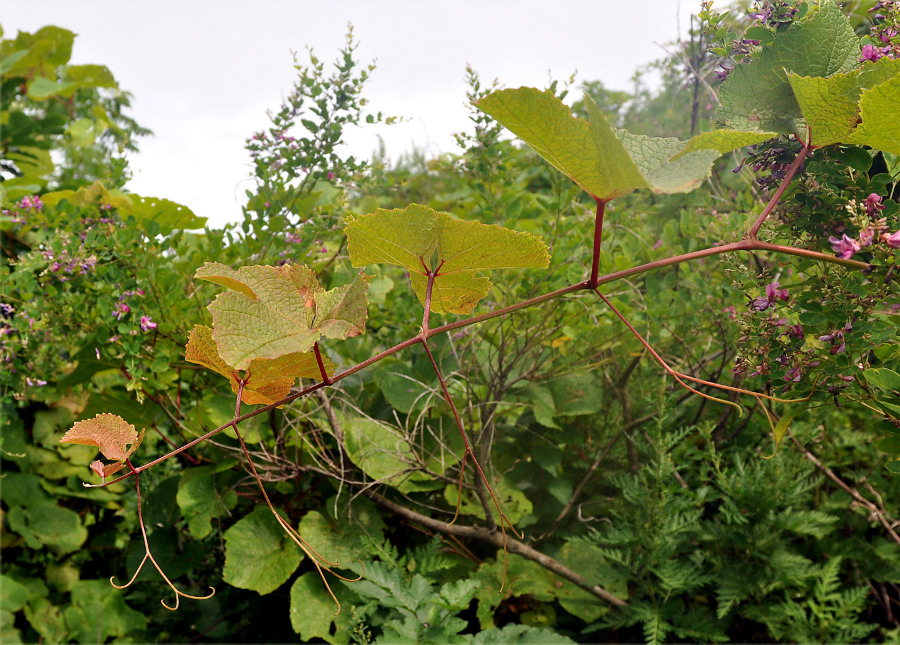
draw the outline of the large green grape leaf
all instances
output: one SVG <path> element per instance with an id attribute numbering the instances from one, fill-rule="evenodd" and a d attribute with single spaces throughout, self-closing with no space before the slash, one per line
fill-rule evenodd
<path id="1" fill-rule="evenodd" d="M 213 336 L 220 357 L 228 365 L 239 370 L 246 370 L 256 358 L 276 359 L 288 355 L 308 352 L 321 337 L 343 339 L 365 333 L 367 276 L 361 272 L 351 284 L 327 291 L 319 285 L 315 272 L 304 266 L 295 265 L 242 267 L 236 270 L 218 263 L 207 263 L 196 272 L 195 277 L 223 285 L 232 290 L 219 294 L 208 307 L 213 316 L 214 326 Z"/>
<path id="2" fill-rule="evenodd" d="M 272 359 L 259 358 L 251 361 L 246 373 L 246 380 L 242 394 L 242 402 L 248 404 L 270 404 L 286 397 L 298 377 L 317 379 L 322 378 L 314 352 L 299 353 L 295 352 Z M 204 366 L 226 377 L 231 384 L 232 392 L 236 394 L 239 389 L 236 370 L 229 366 L 219 354 L 213 336 L 213 329 L 203 325 L 195 325 L 190 334 L 185 353 L 185 359 L 190 362 Z M 323 364 L 329 377 L 334 373 L 335 364 L 323 355 Z"/>
<path id="3" fill-rule="evenodd" d="M 225 564 L 223 570 L 223 578 L 227 583 L 239 588 L 253 590 L 263 595 L 273 592 L 287 580 L 299 565 L 302 557 L 300 551 L 265 505 L 259 505 L 250 513 L 237 522 L 224 533 L 225 545 Z"/>
<path id="4" fill-rule="evenodd" d="M 357 417 L 345 421 L 343 429 L 347 453 L 349 459 L 374 480 L 388 480 L 396 477 L 413 467 L 414 463 L 412 450 L 407 440 L 400 432 L 381 422 L 363 417 Z M 393 481 L 391 485 L 397 485 L 400 481 Z"/>
<path id="5" fill-rule="evenodd" d="M 607 201 L 640 188 L 650 188 L 658 192 L 687 192 L 708 176 L 712 162 L 718 156 L 710 151 L 690 154 L 674 162 L 669 159 L 683 148 L 684 144 L 676 139 L 659 139 L 616 132 L 590 96 L 586 94 L 584 99 L 590 121 L 579 120 L 553 93 L 532 88 L 520 88 L 495 92 L 478 101 L 478 107 L 517 135 L 545 159 L 596 199 Z"/>
<path id="6" fill-rule="evenodd" d="M 867 145 L 882 151 L 896 154 L 900 154 L 900 121 L 897 117 L 900 106 L 900 76 L 895 76 L 889 80 L 863 92 L 860 101 L 860 114 L 861 122 L 858 127 L 846 140 L 851 143 Z"/>
<path id="7" fill-rule="evenodd" d="M 237 495 L 231 487 L 220 491 L 221 486 L 217 486 L 217 476 L 219 472 L 231 466 L 233 462 L 226 461 L 221 464 L 191 468 L 183 471 L 180 477 L 176 497 L 176 501 L 192 535 L 197 539 L 203 539 L 212 532 L 212 520 L 227 514 L 237 504 Z"/>
<path id="8" fill-rule="evenodd" d="M 470 313 L 474 307 L 487 293 L 491 283 L 488 278 L 476 273 L 493 269 L 546 267 L 550 261 L 546 245 L 536 236 L 491 225 L 457 219 L 446 213 L 439 213 L 428 207 L 412 204 L 403 209 L 387 210 L 378 208 L 374 213 L 346 218 L 345 232 L 348 238 L 348 250 L 353 267 L 363 267 L 375 263 L 387 263 L 407 268 L 413 288 L 423 305 L 426 297 L 428 272 L 439 267 L 432 290 L 431 311 L 438 313 Z"/>
<path id="9" fill-rule="evenodd" d="M 478 101 L 478 107 L 514 133 L 552 165 L 568 176 L 585 191 L 598 199 L 610 199 L 647 185 L 638 168 L 603 115 L 589 96 L 585 94 L 585 103 L 589 110 L 590 122 L 574 117 L 568 107 L 551 92 L 524 88 L 496 91 Z"/>
<path id="10" fill-rule="evenodd" d="M 824 0 L 806 21 L 794 25 L 784 33 L 778 35 L 772 45 L 764 47 L 758 56 L 749 62 L 736 65 L 718 93 L 721 104 L 719 114 L 729 127 L 737 130 L 794 133 L 805 142 L 807 135 L 807 124 L 787 77 L 786 72 L 792 72 L 799 76 L 824 77 L 852 71 L 858 64 L 859 42 L 849 21 L 836 4 L 829 0 Z"/>
<path id="11" fill-rule="evenodd" d="M 858 86 L 856 73 L 836 74 L 826 78 L 801 76 L 788 71 L 787 77 L 809 130 L 810 138 L 807 142 L 818 148 L 843 140 L 856 126 L 860 91 Z"/>

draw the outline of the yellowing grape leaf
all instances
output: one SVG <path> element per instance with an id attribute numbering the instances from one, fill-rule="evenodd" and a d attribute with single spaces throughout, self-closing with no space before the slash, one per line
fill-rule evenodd
<path id="1" fill-rule="evenodd" d="M 255 358 L 250 364 L 245 374 L 246 380 L 242 394 L 242 402 L 248 404 L 270 404 L 286 397 L 298 377 L 321 379 L 319 368 L 313 352 L 287 354 L 274 359 Z M 185 359 L 190 362 L 204 366 L 224 376 L 229 380 L 233 392 L 237 393 L 239 389 L 237 370 L 230 367 L 219 355 L 213 336 L 213 329 L 203 325 L 195 325 L 190 334 L 185 353 Z M 323 355 L 323 364 L 328 375 L 333 375 L 335 366 L 333 362 Z"/>
<path id="2" fill-rule="evenodd" d="M 658 192 L 687 192 L 708 176 L 712 162 L 718 155 L 709 150 L 688 154 L 676 161 L 669 160 L 684 147 L 684 143 L 676 139 L 659 139 L 616 132 L 588 94 L 584 96 L 589 122 L 573 116 L 569 108 L 550 92 L 527 87 L 494 92 L 478 101 L 478 107 L 514 133 L 546 160 L 596 199 L 608 201 L 639 188 L 650 188 Z"/>
<path id="3" fill-rule="evenodd" d="M 315 272 L 304 266 L 295 265 L 242 267 L 236 270 L 218 263 L 207 263 L 194 274 L 196 278 L 207 280 L 229 287 L 230 291 L 218 295 L 208 307 L 213 316 L 213 336 L 218 354 L 227 365 L 238 370 L 247 370 L 256 358 L 276 359 L 288 355 L 308 352 L 321 337 L 344 339 L 364 333 L 367 316 L 366 305 L 367 276 L 361 272 L 353 283 L 327 291 L 319 285 Z"/>
<path id="4" fill-rule="evenodd" d="M 375 263 L 386 263 L 407 268 L 413 289 L 424 306 L 429 271 L 439 269 L 434 281 L 431 303 L 431 312 L 469 314 L 474 307 L 488 292 L 491 280 L 477 273 L 493 269 L 545 267 L 550 263 L 547 248 L 539 237 L 526 233 L 516 232 L 502 227 L 457 219 L 446 213 L 438 213 L 430 208 L 412 203 L 404 209 L 387 210 L 383 209 L 361 216 L 350 216 L 345 219 L 350 259 L 353 267 L 363 267 Z"/>
<path id="5" fill-rule="evenodd" d="M 60 441 L 66 443 L 94 446 L 98 447 L 102 454 L 109 460 L 124 462 L 139 447 L 144 435 L 144 431 L 138 434 L 133 425 L 128 423 L 120 416 L 108 413 L 102 413 L 91 419 L 83 420 L 76 423 L 68 430 Z"/>

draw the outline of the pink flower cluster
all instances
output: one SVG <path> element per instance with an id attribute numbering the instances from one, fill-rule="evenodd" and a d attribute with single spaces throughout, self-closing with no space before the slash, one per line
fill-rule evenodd
<path id="1" fill-rule="evenodd" d="M 864 248 L 872 246 L 876 241 L 880 241 L 892 248 L 900 248 L 900 229 L 892 234 L 885 228 L 879 230 L 871 225 L 860 231 L 859 240 L 850 238 L 845 232 L 840 239 L 830 235 L 829 240 L 835 253 L 842 259 L 848 259 Z M 867 216 L 874 218 L 885 207 L 882 202 L 882 197 L 875 193 L 871 193 L 867 198 L 865 204 Z"/>

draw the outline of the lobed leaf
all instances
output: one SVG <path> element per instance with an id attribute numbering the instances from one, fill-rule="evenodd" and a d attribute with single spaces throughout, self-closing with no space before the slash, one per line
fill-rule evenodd
<path id="1" fill-rule="evenodd" d="M 657 192 L 671 193 L 689 191 L 708 176 L 712 162 L 718 155 L 708 150 L 687 154 L 676 162 L 670 159 L 684 148 L 684 143 L 674 138 L 657 138 L 633 135 L 614 129 L 589 95 L 585 94 L 584 99 L 590 121 L 585 121 L 572 115 L 571 110 L 550 92 L 529 88 L 496 91 L 478 101 L 478 107 L 513 132 L 551 164 L 596 199 L 608 201 L 639 188 L 650 188 Z"/>
<path id="2" fill-rule="evenodd" d="M 134 426 L 128 423 L 120 416 L 108 413 L 103 413 L 92 418 L 75 423 L 71 429 L 65 433 L 60 442 L 84 445 L 96 446 L 107 459 L 115 461 L 123 461 L 129 458 L 139 446 L 144 436 L 144 430 L 138 435 Z"/>
<path id="3" fill-rule="evenodd" d="M 895 76 L 888 80 L 869 89 L 863 89 L 859 105 L 861 122 L 858 127 L 846 140 L 851 143 L 867 145 L 882 151 L 900 155 L 900 121 L 897 117 L 898 108 L 900 108 L 900 76 Z"/>
<path id="4" fill-rule="evenodd" d="M 287 363 L 301 359 L 284 357 L 308 352 L 321 337 L 344 339 L 364 333 L 367 315 L 365 297 L 369 278 L 361 272 L 351 284 L 327 291 L 319 285 L 315 272 L 304 266 L 295 265 L 242 267 L 236 270 L 218 263 L 207 263 L 196 272 L 195 277 L 228 287 L 230 291 L 218 295 L 208 307 L 213 316 L 214 326 L 213 336 L 218 354 L 224 363 L 235 369 L 247 370 L 256 359 L 282 359 Z M 276 373 L 287 366 L 280 363 L 269 367 L 269 372 Z"/>
<path id="5" fill-rule="evenodd" d="M 429 271 L 440 268 L 432 286 L 431 312 L 469 314 L 476 304 L 485 297 L 491 284 L 488 278 L 476 273 L 493 269 L 545 267 L 550 263 L 547 247 L 539 237 L 526 233 L 516 232 L 502 227 L 457 219 L 446 213 L 439 213 L 428 207 L 412 204 L 403 209 L 388 210 L 382 209 L 359 217 L 351 216 L 345 219 L 349 254 L 353 267 L 361 267 L 376 263 L 389 263 L 409 270 L 412 288 L 424 305 Z"/>
<path id="6" fill-rule="evenodd" d="M 242 394 L 242 402 L 248 404 L 271 404 L 287 396 L 298 377 L 317 379 L 322 378 L 313 352 L 297 353 L 296 352 L 273 359 L 255 359 L 250 362 L 245 375 L 246 380 Z M 232 392 L 236 394 L 239 390 L 238 373 L 219 355 L 213 335 L 213 329 L 204 325 L 195 325 L 190 334 L 185 353 L 185 359 L 190 362 L 204 366 L 226 377 L 231 385 Z M 335 364 L 326 357 L 322 356 L 326 372 L 330 377 L 334 372 Z"/>
<path id="7" fill-rule="evenodd" d="M 842 141 L 856 126 L 860 93 L 856 73 L 836 74 L 827 78 L 803 76 L 788 71 L 787 78 L 809 129 L 809 140 L 804 139 L 806 143 L 819 147 Z"/>
<path id="8" fill-rule="evenodd" d="M 736 65 L 722 86 L 718 96 L 721 102 L 719 115 L 730 128 L 744 131 L 794 133 L 805 142 L 808 124 L 787 77 L 788 72 L 807 77 L 825 77 L 854 70 L 858 65 L 859 42 L 848 19 L 834 2 L 824 0 L 809 19 L 795 25 L 777 37 L 772 45 L 764 47 L 758 56 L 749 62 Z"/>
<path id="9" fill-rule="evenodd" d="M 778 132 L 764 132 L 722 129 L 701 133 L 691 138 L 683 149 L 671 159 L 673 160 L 687 153 L 702 150 L 713 149 L 722 155 L 743 147 L 756 144 L 778 136 Z"/>

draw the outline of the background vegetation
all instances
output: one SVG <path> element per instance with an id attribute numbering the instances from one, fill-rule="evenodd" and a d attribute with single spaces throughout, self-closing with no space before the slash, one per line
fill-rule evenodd
<path id="1" fill-rule="evenodd" d="M 175 613 L 158 606 L 172 592 L 151 568 L 124 592 L 108 584 L 126 582 L 143 557 L 135 494 L 123 484 L 85 490 L 95 448 L 57 443 L 73 422 L 111 410 L 147 431 L 140 456 L 145 463 L 231 419 L 234 397 L 222 378 L 184 360 L 184 346 L 193 324 L 206 323 L 216 288 L 192 277 L 207 259 L 230 265 L 307 263 L 329 289 L 353 280 L 341 225 L 344 216 L 417 203 L 463 218 L 539 234 L 552 249 L 550 270 L 503 274 L 479 310 L 489 310 L 585 279 L 594 202 L 473 106 L 471 131 L 458 134 L 460 152 L 431 159 L 415 151 L 394 164 L 345 158 L 339 145 L 346 127 L 390 118 L 366 112 L 363 88 L 371 70 L 354 59 L 352 35 L 332 66 L 317 59 L 298 65 L 295 89 L 246 143 L 257 180 L 240 223 L 211 231 L 183 205 L 128 193 L 127 153 L 148 133 L 127 116 L 128 98 L 105 67 L 68 65 L 73 33 L 50 27 L 0 42 L 3 117 L 1 323 L 3 573 L 0 582 L 1 641 L 325 642 L 882 641 L 900 638 L 900 548 L 895 530 L 900 479 L 884 467 L 884 451 L 898 452 L 896 429 L 836 379 L 847 370 L 826 340 L 807 339 L 837 366 L 817 395 L 822 404 L 799 416 L 776 457 L 766 412 L 745 405 L 744 415 L 676 388 L 612 313 L 576 294 L 429 340 L 503 509 L 526 539 L 506 556 L 479 481 L 467 474 L 459 518 L 451 530 L 463 446 L 436 377 L 422 353 L 398 353 L 335 385 L 242 424 L 255 464 L 273 502 L 314 548 L 352 577 L 366 567 L 361 582 L 330 581 L 343 609 L 339 615 L 314 566 L 284 535 L 264 505 L 233 432 L 226 431 L 142 474 L 143 514 L 154 555 L 177 586 L 191 594 L 217 593 L 207 601 L 183 600 Z M 688 375 L 777 394 L 794 381 L 782 358 L 791 343 L 753 303 L 776 280 L 822 318 L 803 322 L 837 329 L 865 314 L 845 336 L 887 366 L 898 357 L 896 288 L 889 280 L 876 288 L 844 272 L 826 275 L 831 293 L 803 286 L 813 272 L 782 257 L 754 254 L 678 264 L 609 285 L 606 295 L 669 363 Z M 634 193 L 615 202 L 605 233 L 602 273 L 740 238 L 747 220 L 767 200 L 787 143 L 724 156 L 703 188 L 683 196 Z M 662 87 L 618 93 L 595 81 L 584 88 L 616 125 L 644 135 L 687 137 L 712 127 L 720 74 L 739 57 L 747 13 L 736 12 L 701 30 L 658 66 Z M 890 230 L 898 229 L 896 158 L 859 147 L 816 152 L 769 232 L 775 239 L 835 235 L 835 214 L 877 192 Z M 367 334 L 323 349 L 339 368 L 353 365 L 417 333 L 422 312 L 401 269 L 371 267 Z M 788 29 L 796 3 L 763 3 L 756 12 L 772 9 Z M 872 30 L 871 14 L 858 8 L 850 15 L 860 36 Z M 474 70 L 468 71 L 471 100 L 489 93 Z M 619 608 L 590 591 L 595 584 L 629 604 Z M 831 214 L 813 222 L 796 216 L 805 209 Z M 549 89 L 563 97 L 571 88 L 560 82 Z M 706 50 L 727 45 L 727 60 Z"/>

